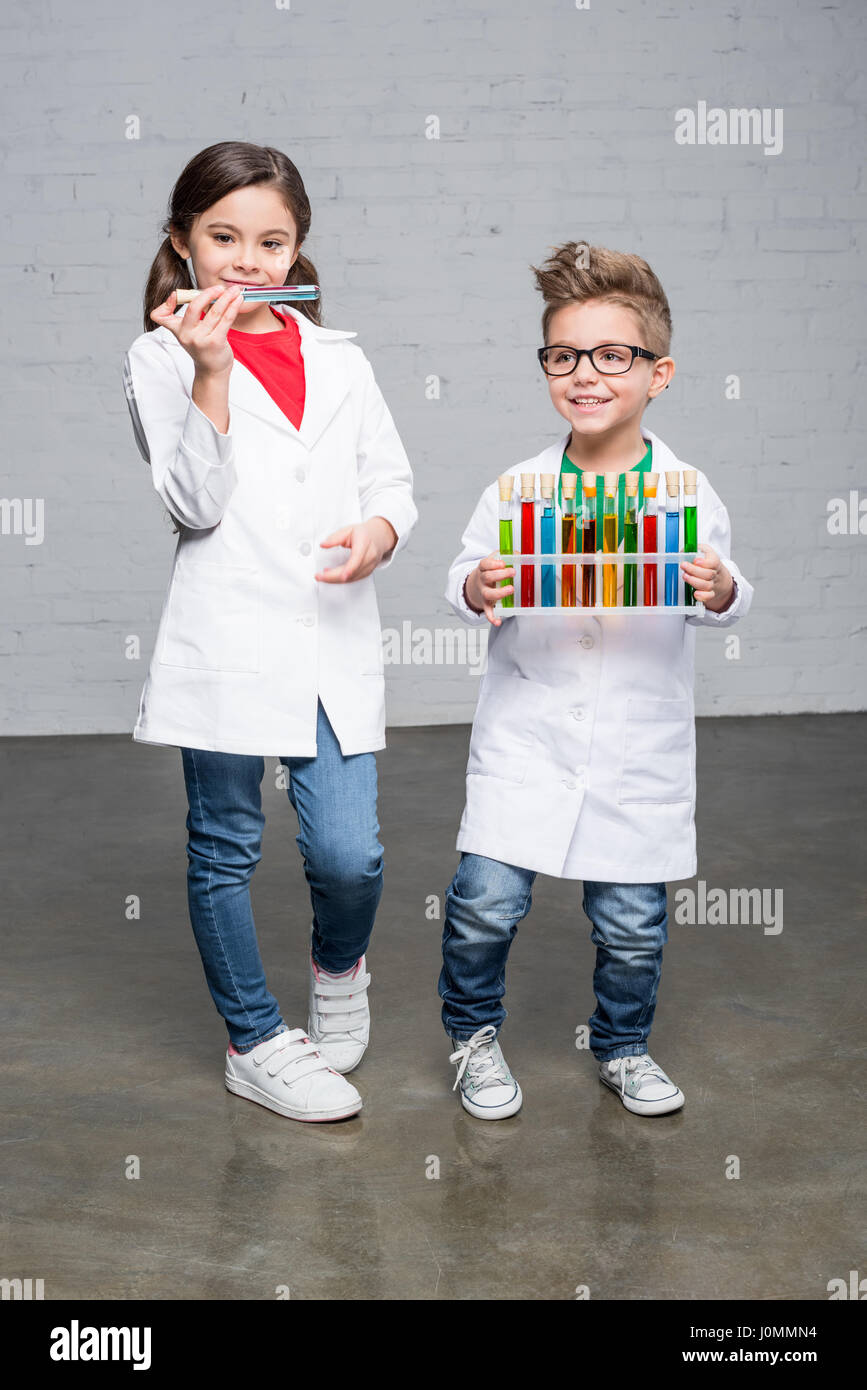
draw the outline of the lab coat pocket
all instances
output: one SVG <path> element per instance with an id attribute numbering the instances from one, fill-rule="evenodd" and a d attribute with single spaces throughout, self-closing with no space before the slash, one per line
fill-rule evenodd
<path id="1" fill-rule="evenodd" d="M 540 745 L 535 733 L 536 724 L 546 705 L 550 694 L 548 686 L 521 676 L 494 674 L 489 671 L 484 676 L 472 730 L 466 772 L 520 783 L 524 781 L 530 757 L 534 750 L 539 751 Z"/>
<path id="2" fill-rule="evenodd" d="M 160 658 L 161 664 L 216 672 L 255 673 L 260 669 L 261 613 L 260 576 L 257 568 L 187 559 L 181 550 L 174 572 L 168 601 L 165 631 Z"/>
<path id="3" fill-rule="evenodd" d="M 694 738 L 691 703 L 687 698 L 669 699 L 630 697 L 627 701 L 622 763 L 618 793 L 618 804 L 639 803 L 671 803 L 692 800 L 694 793 Z"/>

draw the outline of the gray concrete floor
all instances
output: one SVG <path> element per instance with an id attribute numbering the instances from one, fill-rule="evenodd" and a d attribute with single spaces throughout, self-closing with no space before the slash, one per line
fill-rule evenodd
<path id="1" fill-rule="evenodd" d="M 137 745 L 125 736 L 1 740 L 4 1057 L 1 1143 L 3 1277 L 44 1278 L 46 1299 L 273 1299 L 280 1285 L 295 1299 L 572 1299 L 586 1285 L 592 1299 L 827 1299 L 826 1283 L 864 1265 L 855 1219 L 863 1172 L 859 1141 L 865 894 L 863 884 L 864 716 L 699 720 L 699 875 L 709 887 L 783 888 L 784 929 L 769 936 L 758 926 L 671 926 L 650 1052 L 687 1093 L 683 1112 L 651 1120 L 632 1116 L 598 1080 L 592 1055 L 574 1047 L 575 1030 L 592 1012 L 593 950 L 577 884 L 539 876 L 511 956 L 502 1044 L 526 1097 L 521 1114 L 499 1124 L 474 1121 L 459 1107 L 436 995 L 441 922 L 425 918 L 425 898 L 445 891 L 459 858 L 453 846 L 462 805 L 468 726 L 395 729 L 378 759 L 386 886 L 369 955 L 373 1020 L 371 1048 L 353 1078 L 365 1100 L 360 1117 L 335 1125 L 302 1125 L 233 1096 L 222 1085 L 226 1032 L 207 991 L 187 915 L 184 789 L 178 750 Z M 269 981 L 291 1026 L 306 1026 L 307 890 L 295 841 L 298 822 L 268 760 L 263 789 L 269 824 L 252 894 Z M 141 921 L 125 920 L 125 899 L 140 896 Z M 130 1155 L 140 1158 L 140 1179 L 124 1176 Z M 724 1176 L 730 1155 L 740 1159 L 739 1179 Z M 426 1177 L 435 1155 L 440 1177 Z"/>

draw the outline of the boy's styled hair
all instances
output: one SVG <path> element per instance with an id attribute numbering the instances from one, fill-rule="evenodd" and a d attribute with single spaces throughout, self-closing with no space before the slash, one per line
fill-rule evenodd
<path id="1" fill-rule="evenodd" d="M 144 331 L 149 332 L 158 327 L 150 318 L 150 311 L 163 302 L 174 289 L 194 288 L 186 262 L 173 248 L 170 235 L 172 231 L 187 237 L 197 216 L 236 189 L 253 185 L 263 185 L 277 192 L 292 215 L 297 228 L 299 246 L 307 237 L 311 223 L 311 208 L 300 173 L 290 159 L 279 149 L 240 141 L 224 141 L 206 148 L 191 158 L 177 179 L 170 196 L 168 214 L 161 227 L 163 239 L 149 272 L 144 294 L 143 309 Z M 318 274 L 312 261 L 299 251 L 285 283 L 318 283 Z M 316 324 L 321 324 L 322 299 L 315 301 L 298 301 L 293 307 Z"/>
<path id="2" fill-rule="evenodd" d="M 645 341 L 640 345 L 661 356 L 669 355 L 672 327 L 670 307 L 661 283 L 647 262 L 638 256 L 580 242 L 569 242 L 553 249 L 553 253 L 541 268 L 530 266 L 536 277 L 536 286 L 546 302 L 541 321 L 545 343 L 551 318 L 561 307 L 593 300 L 601 300 L 633 310 L 639 321 Z"/>

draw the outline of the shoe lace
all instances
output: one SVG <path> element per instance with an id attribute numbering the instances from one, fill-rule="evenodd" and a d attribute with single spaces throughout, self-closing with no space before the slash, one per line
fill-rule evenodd
<path id="1" fill-rule="evenodd" d="M 450 1062 L 460 1062 L 453 1090 L 456 1089 L 465 1073 L 479 1090 L 489 1085 L 508 1083 L 510 1077 L 501 1053 L 497 1055 L 495 1051 L 496 1028 L 492 1025 L 486 1025 L 458 1047 L 450 1056 Z"/>
<path id="2" fill-rule="evenodd" d="M 628 1078 L 642 1081 L 654 1075 L 663 1081 L 667 1079 L 659 1066 L 646 1054 L 639 1055 L 622 1057 L 617 1060 L 618 1065 L 614 1073 L 618 1075 L 621 1093 L 624 1094 Z"/>

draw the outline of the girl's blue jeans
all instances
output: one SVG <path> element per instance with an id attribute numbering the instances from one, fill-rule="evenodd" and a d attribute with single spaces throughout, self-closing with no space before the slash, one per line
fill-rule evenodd
<path id="1" fill-rule="evenodd" d="M 462 1042 L 488 1024 L 499 1030 L 507 1014 L 502 1004 L 507 957 L 519 923 L 529 911 L 535 872 L 465 851 L 446 894 L 446 911 L 442 943 L 443 965 L 439 980 L 443 1024 L 448 1035 Z M 591 940 L 597 947 L 593 983 L 597 1006 L 590 1019 L 589 1048 L 599 1061 L 645 1053 L 655 1010 L 663 947 L 667 940 L 667 904 L 665 883 L 627 884 L 584 881 L 582 907 L 593 926 Z"/>
<path id="2" fill-rule="evenodd" d="M 256 935 L 250 897 L 250 879 L 260 858 L 264 816 L 260 799 L 265 758 L 185 748 L 181 749 L 188 800 L 188 900 L 192 925 L 210 992 L 235 1047 L 243 1053 L 287 1027 L 267 986 Z M 287 792 L 300 826 L 296 841 L 301 851 L 313 909 L 311 948 L 315 963 L 331 973 L 343 973 L 367 950 L 382 889 L 383 847 L 378 840 L 376 759 L 373 752 L 344 756 L 322 705 L 317 703 L 317 756 L 279 758 L 286 769 Z"/>

